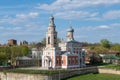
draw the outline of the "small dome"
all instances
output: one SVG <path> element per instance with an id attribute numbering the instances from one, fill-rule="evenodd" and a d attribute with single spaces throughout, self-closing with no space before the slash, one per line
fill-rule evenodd
<path id="1" fill-rule="evenodd" d="M 54 19 L 53 14 L 52 16 L 51 14 L 50 19 Z"/>
<path id="2" fill-rule="evenodd" d="M 49 26 L 54 27 L 55 27 L 54 20 L 53 14 L 52 16 L 51 14 L 50 19 Z"/>
<path id="3" fill-rule="evenodd" d="M 74 32 L 74 29 L 71 27 L 66 31 L 70 32 Z"/>

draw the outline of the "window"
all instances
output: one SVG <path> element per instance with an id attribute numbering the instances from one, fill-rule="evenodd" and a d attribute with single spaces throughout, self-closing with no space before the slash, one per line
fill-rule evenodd
<path id="1" fill-rule="evenodd" d="M 70 64 L 70 60 L 69 59 L 68 64 Z"/>
<path id="2" fill-rule="evenodd" d="M 55 39 L 56 39 L 55 35 L 54 38 Z"/>
<path id="3" fill-rule="evenodd" d="M 50 44 L 50 37 L 48 37 L 48 44 Z"/>
<path id="4" fill-rule="evenodd" d="M 59 60 L 57 60 L 57 64 L 59 64 Z"/>
<path id="5" fill-rule="evenodd" d="M 63 61 L 62 59 L 62 63 L 63 65 Z"/>

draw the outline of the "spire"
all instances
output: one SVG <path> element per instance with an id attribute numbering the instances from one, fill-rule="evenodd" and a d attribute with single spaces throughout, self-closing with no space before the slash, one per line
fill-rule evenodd
<path id="1" fill-rule="evenodd" d="M 49 26 L 54 27 L 55 27 L 54 20 L 53 14 L 52 16 L 51 14 L 50 19 Z"/>

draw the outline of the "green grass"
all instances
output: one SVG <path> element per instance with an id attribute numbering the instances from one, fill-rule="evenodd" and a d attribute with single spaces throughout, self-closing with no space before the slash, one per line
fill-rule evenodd
<path id="1" fill-rule="evenodd" d="M 73 70 L 36 70 L 24 69 L 10 69 L 12 70 L 8 70 L 7 72 L 18 73 L 31 74 L 41 74 L 46 75 L 59 74 L 59 71 L 62 73 L 69 72 Z"/>
<path id="2" fill-rule="evenodd" d="M 103 67 L 113 69 L 120 70 L 120 66 L 118 65 L 111 65 L 113 64 L 105 66 Z"/>
<path id="3" fill-rule="evenodd" d="M 112 69 L 120 70 L 120 65 L 110 64 L 106 64 L 102 65 L 99 65 L 100 68 L 105 68 Z M 103 67 L 101 67 L 101 66 L 102 66 Z"/>
<path id="4" fill-rule="evenodd" d="M 74 77 L 67 79 L 65 80 L 120 80 L 120 75 L 108 74 L 84 74 L 86 75 L 82 75 Z"/>

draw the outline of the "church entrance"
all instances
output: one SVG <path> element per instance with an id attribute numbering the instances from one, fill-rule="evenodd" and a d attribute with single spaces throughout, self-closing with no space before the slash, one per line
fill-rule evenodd
<path id="1" fill-rule="evenodd" d="M 47 68 L 51 68 L 52 66 L 52 62 L 50 58 L 51 57 L 46 56 L 44 60 L 44 67 Z"/>

